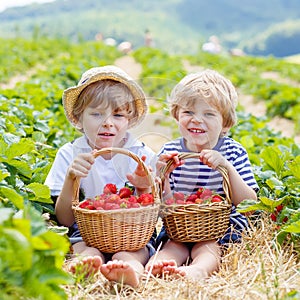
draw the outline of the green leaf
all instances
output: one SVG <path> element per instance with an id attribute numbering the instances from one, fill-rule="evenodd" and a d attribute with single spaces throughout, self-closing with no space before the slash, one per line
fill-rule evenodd
<path id="1" fill-rule="evenodd" d="M 282 226 L 282 230 L 286 231 L 284 232 L 296 233 L 300 233 L 300 220 L 299 220 L 295 222 L 294 222 L 283 227 Z"/>
<path id="2" fill-rule="evenodd" d="M 14 189 L 8 187 L 2 186 L 0 188 L 0 193 L 2 196 L 3 197 L 9 200 L 19 209 L 23 209 L 24 205 L 24 201 L 22 196 L 17 193 Z"/>
<path id="3" fill-rule="evenodd" d="M 261 156 L 264 160 L 266 164 L 267 164 L 279 175 L 282 170 L 284 165 L 284 161 L 280 158 L 277 152 L 274 148 L 270 147 L 268 147 L 261 152 Z"/>
<path id="4" fill-rule="evenodd" d="M 10 165 L 16 168 L 19 173 L 27 177 L 31 177 L 32 171 L 29 164 L 27 162 L 18 160 L 16 159 L 12 159 L 7 163 Z"/>
<path id="5" fill-rule="evenodd" d="M 251 199 L 249 199 L 242 201 L 237 207 L 237 211 L 242 213 L 259 210 L 266 210 L 267 208 L 263 203 L 259 202 L 256 201 Z"/>
<path id="6" fill-rule="evenodd" d="M 35 201 L 39 201 L 39 198 L 42 198 L 42 200 L 40 199 L 41 202 L 46 203 L 53 203 L 53 201 L 51 199 L 50 191 L 49 187 L 43 184 L 34 182 L 35 183 L 31 183 L 25 187 L 34 194 L 36 198 Z M 45 200 L 49 199 L 48 200 L 48 201 Z"/>
<path id="7" fill-rule="evenodd" d="M 20 156 L 27 153 L 32 151 L 35 148 L 34 143 L 32 140 L 28 139 L 22 139 L 17 143 L 15 143 L 10 146 L 7 150 L 6 153 L 7 157 L 9 160 L 15 157 Z"/>

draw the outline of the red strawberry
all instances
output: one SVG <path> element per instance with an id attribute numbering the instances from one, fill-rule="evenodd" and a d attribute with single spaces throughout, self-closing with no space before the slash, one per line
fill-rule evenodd
<path id="1" fill-rule="evenodd" d="M 109 210 L 120 209 L 120 205 L 116 203 L 105 203 L 104 208 L 105 210 Z"/>
<path id="2" fill-rule="evenodd" d="M 197 191 L 196 193 L 199 198 L 201 198 L 202 193 L 204 189 L 203 187 L 200 187 Z"/>
<path id="3" fill-rule="evenodd" d="M 143 206 L 145 206 L 150 205 L 154 203 L 154 199 L 152 194 L 147 193 L 145 194 L 140 195 L 137 201 Z"/>
<path id="4" fill-rule="evenodd" d="M 196 204 L 202 204 L 204 200 L 200 198 L 197 198 L 195 201 Z"/>
<path id="5" fill-rule="evenodd" d="M 133 195 L 132 195 L 128 198 L 128 202 L 133 203 L 137 203 L 137 197 Z"/>
<path id="6" fill-rule="evenodd" d="M 281 204 L 276 207 L 277 212 L 280 212 L 283 208 L 284 207 L 283 204 Z"/>
<path id="7" fill-rule="evenodd" d="M 272 221 L 276 222 L 277 218 L 277 217 L 273 212 L 270 216 L 270 217 Z"/>
<path id="8" fill-rule="evenodd" d="M 186 201 L 190 202 L 195 203 L 195 201 L 198 197 L 197 194 L 192 194 L 188 196 L 186 200 Z"/>
<path id="9" fill-rule="evenodd" d="M 109 195 L 106 199 L 106 202 L 109 203 L 119 203 L 121 199 L 119 195 L 117 194 L 113 194 Z"/>
<path id="10" fill-rule="evenodd" d="M 173 198 L 169 198 L 165 200 L 165 202 L 167 205 L 171 205 L 175 203 L 174 199 Z"/>
<path id="11" fill-rule="evenodd" d="M 106 194 L 116 194 L 117 192 L 117 188 L 115 184 L 109 183 L 107 184 L 106 184 L 103 190 L 103 193 Z"/>
<path id="12" fill-rule="evenodd" d="M 85 208 L 85 209 L 92 210 L 96 210 L 95 206 L 90 204 L 89 206 L 88 204 Z"/>
<path id="13" fill-rule="evenodd" d="M 136 202 L 128 202 L 127 206 L 128 205 L 127 207 L 130 208 L 139 208 L 140 206 L 140 204 Z"/>
<path id="14" fill-rule="evenodd" d="M 80 201 L 79 207 L 81 208 L 85 208 L 89 205 L 91 204 L 91 199 L 87 199 L 85 200 L 81 202 Z"/>
<path id="15" fill-rule="evenodd" d="M 179 200 L 181 199 L 177 200 L 176 199 L 176 204 L 184 204 L 187 203 L 183 200 Z"/>
<path id="16" fill-rule="evenodd" d="M 131 189 L 127 187 L 124 187 L 120 189 L 119 194 L 120 198 L 128 198 L 132 195 L 132 191 Z"/>
<path id="17" fill-rule="evenodd" d="M 209 189 L 205 189 L 202 191 L 201 198 L 205 200 L 211 198 L 212 194 L 213 194 L 211 190 Z"/>
<path id="18" fill-rule="evenodd" d="M 222 202 L 222 197 L 218 195 L 214 195 L 212 198 L 211 202 Z"/>
<path id="19" fill-rule="evenodd" d="M 184 200 L 185 199 L 185 195 L 183 193 L 179 192 L 174 192 L 173 196 L 175 200 Z"/>
<path id="20" fill-rule="evenodd" d="M 98 209 L 100 207 L 102 207 L 103 209 L 105 202 L 105 200 L 103 199 L 97 199 L 99 200 L 95 200 L 93 203 L 94 206 Z"/>

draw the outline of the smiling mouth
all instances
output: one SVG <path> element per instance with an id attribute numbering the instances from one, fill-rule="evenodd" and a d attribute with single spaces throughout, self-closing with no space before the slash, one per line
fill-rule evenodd
<path id="1" fill-rule="evenodd" d="M 101 136 L 110 137 L 110 136 L 114 136 L 114 134 L 110 133 L 100 133 L 99 135 Z"/>
<path id="2" fill-rule="evenodd" d="M 193 133 L 205 133 L 205 131 L 200 129 L 189 129 L 187 130 Z"/>

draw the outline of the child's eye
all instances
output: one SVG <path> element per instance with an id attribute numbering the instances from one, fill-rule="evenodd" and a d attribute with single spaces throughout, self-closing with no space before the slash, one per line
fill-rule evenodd
<path id="1" fill-rule="evenodd" d="M 192 111 L 184 111 L 183 114 L 189 115 L 193 115 L 195 113 Z"/>
<path id="2" fill-rule="evenodd" d="M 125 117 L 125 114 L 117 113 L 115 113 L 114 116 L 118 118 Z"/>

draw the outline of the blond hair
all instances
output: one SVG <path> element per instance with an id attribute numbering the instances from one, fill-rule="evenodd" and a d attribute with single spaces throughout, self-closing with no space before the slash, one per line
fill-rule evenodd
<path id="1" fill-rule="evenodd" d="M 128 114 L 129 124 L 135 121 L 138 117 L 138 111 L 137 111 L 133 95 L 132 94 L 125 84 L 112 80 L 100 80 L 102 81 L 97 81 L 87 86 L 80 94 L 77 101 L 75 103 L 73 109 L 73 113 L 75 117 L 79 120 L 82 114 L 86 107 L 90 106 L 95 108 L 101 105 L 104 110 L 110 109 L 115 112 L 125 109 Z"/>
<path id="2" fill-rule="evenodd" d="M 237 92 L 230 80 L 227 79 L 217 72 L 213 70 L 208 69 L 203 71 L 187 75 L 174 87 L 168 99 L 170 106 L 170 114 L 178 121 L 178 112 L 180 107 L 191 107 L 198 101 L 206 101 L 220 112 L 223 118 L 223 127 L 231 128 L 236 123 L 237 119 L 236 114 L 237 98 Z"/>

